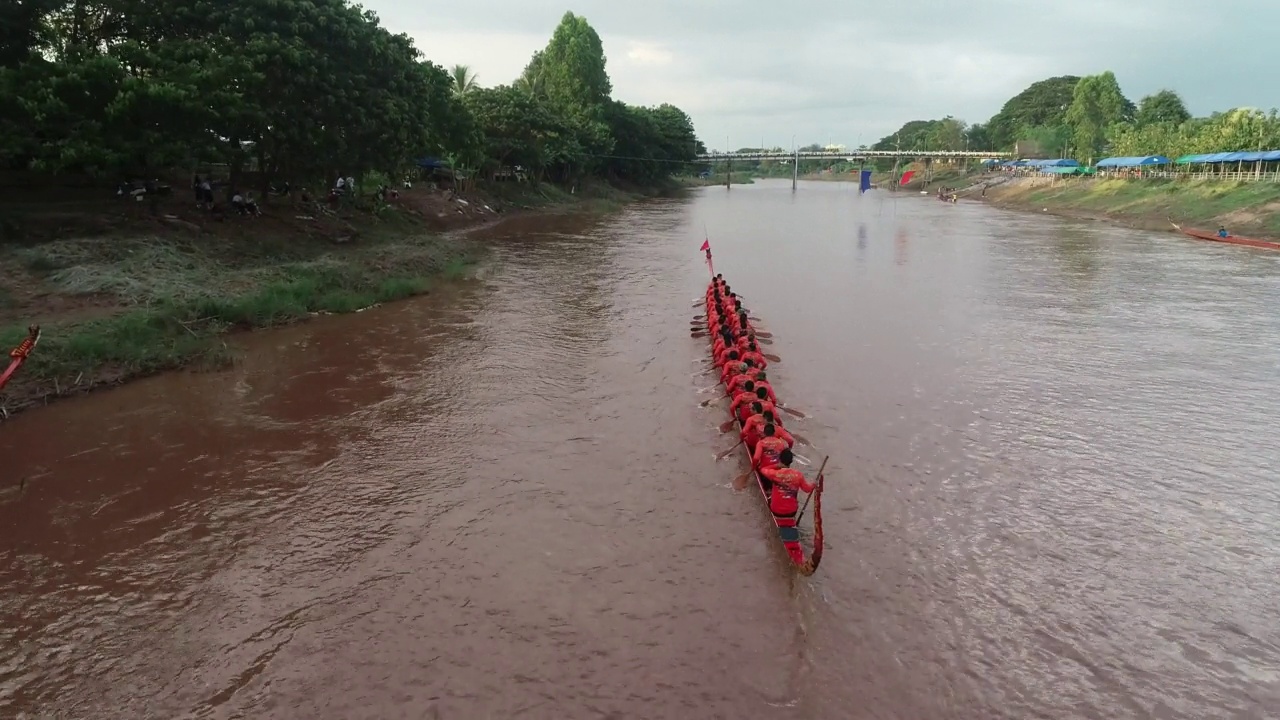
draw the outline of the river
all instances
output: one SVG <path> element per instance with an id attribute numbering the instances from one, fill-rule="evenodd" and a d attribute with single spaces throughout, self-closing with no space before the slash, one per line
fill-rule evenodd
<path id="1" fill-rule="evenodd" d="M 635 205 L 612 217 L 520 218 L 459 240 L 491 248 L 476 278 L 412 301 L 235 339 L 244 360 L 228 372 L 168 374 L 29 413 L 0 427 L 0 718 L 903 718 L 1280 718 L 1280 453 L 1268 449 L 1280 417 L 1280 255 L 1110 227 L 823 183 L 764 183 Z M 817 446 L 799 449 L 815 462 L 829 453 L 824 511 L 827 555 L 813 578 L 796 577 L 780 551 L 758 495 L 729 487 L 743 460 L 712 460 L 733 441 L 717 434 L 723 408 L 698 408 L 705 344 L 685 332 L 708 276 L 699 251 L 706 227 L 719 270 L 775 335 L 770 373 L 781 398 L 812 417 L 787 423 Z"/>

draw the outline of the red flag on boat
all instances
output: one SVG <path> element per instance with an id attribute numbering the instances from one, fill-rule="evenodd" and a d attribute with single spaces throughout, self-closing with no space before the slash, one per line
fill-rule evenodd
<path id="1" fill-rule="evenodd" d="M 700 251 L 706 252 L 710 250 L 709 239 L 703 241 L 704 242 L 700 248 L 699 247 Z"/>
<path id="2" fill-rule="evenodd" d="M 909 183 L 915 172 L 916 171 L 912 170 L 904 173 L 899 183 L 900 186 L 903 186 Z"/>

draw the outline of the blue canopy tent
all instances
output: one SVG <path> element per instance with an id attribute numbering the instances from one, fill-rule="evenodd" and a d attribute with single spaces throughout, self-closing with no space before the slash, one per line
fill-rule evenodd
<path id="1" fill-rule="evenodd" d="M 1096 168 L 1128 168 L 1152 166 L 1169 164 L 1170 160 L 1166 157 L 1158 155 L 1153 155 L 1149 156 L 1143 156 L 1115 157 L 1102 159 L 1096 163 Z"/>
<path id="2" fill-rule="evenodd" d="M 1046 159 L 1033 161 L 1033 165 L 1038 168 L 1043 173 L 1048 173 L 1063 174 L 1063 169 L 1080 167 L 1080 165 L 1076 160 L 1064 158 L 1058 159 Z"/>
<path id="3" fill-rule="evenodd" d="M 1186 155 L 1178 158 L 1175 164 L 1216 164 L 1230 162 L 1280 162 L 1280 150 L 1272 150 L 1268 151 L 1238 152 L 1230 152 Z"/>

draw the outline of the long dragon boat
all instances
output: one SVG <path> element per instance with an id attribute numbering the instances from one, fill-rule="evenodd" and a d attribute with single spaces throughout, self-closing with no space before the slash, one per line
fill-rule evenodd
<path id="1" fill-rule="evenodd" d="M 1214 232 L 1189 228 L 1183 228 L 1175 223 L 1171 223 L 1176 230 L 1187 236 L 1201 240 L 1274 250 L 1280 250 L 1280 242 L 1270 241 L 1230 235 L 1223 237 Z"/>
<path id="2" fill-rule="evenodd" d="M 8 366 L 0 376 L 0 389 L 4 388 L 27 359 L 35 348 L 40 338 L 40 328 L 36 326 L 30 326 L 28 337 L 9 353 L 10 361 Z"/>
<path id="3" fill-rule="evenodd" d="M 790 559 L 800 573 L 806 576 L 812 575 L 819 566 L 823 551 L 823 536 L 821 510 L 821 497 L 823 490 L 822 474 L 820 470 L 817 482 L 818 486 L 811 497 L 813 508 L 813 550 L 807 556 L 802 545 L 798 522 L 803 513 L 803 508 L 793 517 L 781 517 L 774 514 L 770 506 L 770 492 L 773 484 L 758 471 L 752 471 L 766 509 L 776 526 L 779 540 Z M 743 443 L 742 450 L 749 464 L 752 462 L 751 452 Z M 743 421 L 732 415 L 736 427 L 741 433 Z M 706 310 L 710 310 L 709 299 Z"/>

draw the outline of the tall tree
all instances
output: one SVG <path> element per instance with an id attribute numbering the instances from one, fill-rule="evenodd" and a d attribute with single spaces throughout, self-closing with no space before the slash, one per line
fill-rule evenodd
<path id="1" fill-rule="evenodd" d="M 989 126 L 981 123 L 976 123 L 969 126 L 966 131 L 967 147 L 971 150 L 976 151 L 989 150 L 993 149 L 993 143 L 990 132 Z"/>
<path id="2" fill-rule="evenodd" d="M 456 64 L 451 68 L 450 73 L 453 83 L 453 89 L 456 95 L 466 95 L 477 88 L 477 77 L 468 64 Z"/>
<path id="3" fill-rule="evenodd" d="M 548 96 L 556 104 L 564 107 L 601 112 L 609 101 L 612 87 L 606 71 L 606 62 L 600 38 L 584 17 L 575 16 L 573 12 L 566 12 L 547 46 L 535 60 L 544 76 Z"/>
<path id="4" fill-rule="evenodd" d="M 1134 121 L 1140 126 L 1156 124 L 1171 124 L 1178 125 L 1189 120 L 1191 116 L 1182 99 L 1177 93 L 1171 90 L 1162 90 L 1152 95 L 1141 98 Z"/>
<path id="5" fill-rule="evenodd" d="M 963 151 L 966 146 L 966 139 L 965 132 L 967 128 L 966 123 L 951 116 L 947 116 L 935 123 L 926 140 L 928 149 L 947 151 Z"/>
<path id="6" fill-rule="evenodd" d="M 546 84 L 542 61 L 543 51 L 539 50 L 535 52 L 514 85 L 530 95 L 541 98 L 546 98 Z"/>
<path id="7" fill-rule="evenodd" d="M 62 0 L 5 0 L 0 6 L 0 68 L 11 67 L 28 58 L 43 42 L 42 29 L 45 18 L 62 4 Z"/>
<path id="8" fill-rule="evenodd" d="M 606 62 L 600 37 L 583 17 L 567 12 L 554 32 L 547 46 L 533 57 L 525 72 L 530 84 L 536 83 L 540 92 L 544 93 L 551 107 L 565 119 L 574 135 L 574 142 L 563 145 L 566 152 L 575 145 L 583 150 L 570 163 L 553 172 L 554 177 L 569 179 L 602 165 L 601 160 L 613 150 L 616 137 L 610 133 L 610 118 L 618 119 L 617 110 L 610 105 L 611 84 L 606 71 Z"/>
<path id="9" fill-rule="evenodd" d="M 1122 93 L 1114 75 L 1111 70 L 1097 75 L 1084 77 L 1076 84 L 1071 105 L 1068 109 L 1065 119 L 1072 129 L 1075 152 L 1079 159 L 1086 159 L 1090 162 L 1104 151 L 1108 130 L 1112 125 L 1131 120 L 1134 113 L 1134 106 Z"/>
<path id="10" fill-rule="evenodd" d="M 612 101 L 602 42 L 584 18 L 566 13 L 545 49 L 535 54 L 516 86 L 483 91 L 467 65 L 454 66 L 451 72 L 424 59 L 407 36 L 382 29 L 375 14 L 341 0 L 0 0 L 0 117 L 0 166 L 84 173 L 116 178 L 208 162 L 229 165 L 234 184 L 252 162 L 266 181 L 277 178 L 307 180 L 374 171 L 393 172 L 428 153 L 490 168 L 510 163 L 526 165 L 546 177 L 569 181 L 591 171 L 652 182 L 692 158 L 700 146 L 687 114 L 671 105 L 643 109 Z M 615 142 L 626 142 L 631 165 L 605 166 Z"/>
<path id="11" fill-rule="evenodd" d="M 871 147 L 875 150 L 894 150 L 900 148 L 904 150 L 921 149 L 927 149 L 932 134 L 939 120 L 913 120 L 905 123 L 898 131 L 882 138 Z"/>
<path id="12" fill-rule="evenodd" d="M 1080 78 L 1075 76 L 1058 76 L 1036 82 L 1006 102 L 1001 109 L 987 124 L 993 149 L 1002 150 L 1012 146 L 1022 128 L 1058 124 L 1064 121 L 1066 113 L 1072 102 L 1074 89 Z"/>
<path id="13" fill-rule="evenodd" d="M 1063 123 L 1060 124 L 1035 126 L 1022 128 L 1019 133 L 1015 145 L 1017 156 L 1024 157 L 1060 158 L 1065 155 L 1071 142 L 1072 134 L 1071 127 Z"/>

